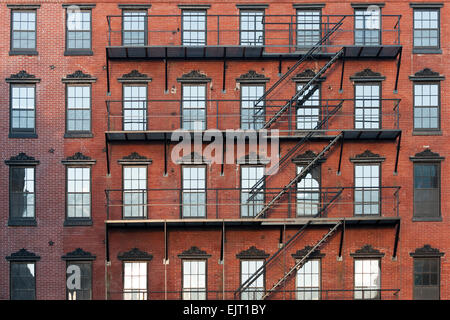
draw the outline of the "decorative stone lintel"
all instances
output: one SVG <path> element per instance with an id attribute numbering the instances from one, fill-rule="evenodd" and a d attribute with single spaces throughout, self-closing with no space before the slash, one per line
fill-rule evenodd
<path id="1" fill-rule="evenodd" d="M 40 260 L 40 256 L 39 256 L 34 253 L 29 251 L 24 248 L 23 248 L 12 254 L 11 255 L 6 257 L 6 260 L 11 261 L 36 261 Z"/>
<path id="2" fill-rule="evenodd" d="M 96 7 L 96 4 L 92 3 L 93 4 L 81 3 L 71 3 L 69 4 L 62 4 L 62 7 L 65 8 L 69 8 L 73 6 L 75 6 L 79 8 L 80 9 L 91 9 Z"/>
<path id="3" fill-rule="evenodd" d="M 412 75 L 409 76 L 409 79 L 413 81 L 441 81 L 445 79 L 445 76 L 439 74 L 439 72 L 432 71 L 430 68 L 425 68 L 421 70 Z"/>
<path id="4" fill-rule="evenodd" d="M 237 164 L 242 165 L 246 165 L 250 164 L 257 165 L 265 165 L 270 163 L 270 159 L 254 152 L 250 152 L 250 153 L 244 156 L 239 158 L 236 160 Z"/>
<path id="5" fill-rule="evenodd" d="M 131 4 L 125 3 L 127 4 L 118 4 L 118 8 L 121 9 L 149 9 L 151 8 L 151 4 Z"/>
<path id="6" fill-rule="evenodd" d="M 429 148 L 428 148 L 423 151 L 415 154 L 415 155 L 410 157 L 410 160 L 414 162 L 440 162 L 446 159 L 444 158 L 446 157 L 441 156 L 437 153 L 432 152 Z"/>
<path id="7" fill-rule="evenodd" d="M 211 162 L 212 161 L 200 155 L 196 152 L 191 152 L 191 153 L 180 158 L 175 161 L 175 163 L 180 164 L 210 164 Z"/>
<path id="8" fill-rule="evenodd" d="M 367 68 L 363 70 L 363 71 L 355 73 L 354 75 L 350 76 L 350 80 L 356 82 L 366 82 L 373 81 L 377 82 L 379 81 L 383 81 L 387 78 L 386 77 L 377 72 L 375 72 L 368 68 Z"/>
<path id="9" fill-rule="evenodd" d="M 177 6 L 181 9 L 205 9 L 205 10 L 210 8 L 212 6 L 208 4 L 180 4 Z"/>
<path id="10" fill-rule="evenodd" d="M 76 152 L 73 156 L 70 156 L 65 159 L 61 161 L 64 165 L 69 165 L 74 164 L 78 165 L 81 164 L 88 165 L 92 165 L 96 163 L 96 160 L 91 159 L 90 157 L 86 156 L 80 152 Z"/>
<path id="11" fill-rule="evenodd" d="M 26 10 L 30 10 L 39 9 L 41 5 L 39 4 L 7 4 L 7 8 L 12 9 Z"/>
<path id="12" fill-rule="evenodd" d="M 191 72 L 184 74 L 181 77 L 177 78 L 177 81 L 181 83 L 206 83 L 211 81 L 211 78 L 207 77 L 206 75 L 201 73 L 197 70 L 192 70 Z"/>
<path id="13" fill-rule="evenodd" d="M 444 6 L 444 4 L 442 3 L 435 3 L 429 2 L 431 3 L 424 2 L 421 2 L 417 3 L 410 3 L 410 7 L 415 8 L 440 8 Z"/>
<path id="14" fill-rule="evenodd" d="M 133 164 L 139 164 L 148 165 L 152 163 L 152 159 L 150 159 L 144 156 L 142 156 L 136 152 L 132 152 L 130 155 L 126 156 L 121 159 L 118 160 L 118 163 L 122 165 Z"/>
<path id="15" fill-rule="evenodd" d="M 130 250 L 131 251 L 120 253 L 118 255 L 118 259 L 122 261 L 148 261 L 152 260 L 153 257 L 154 256 L 144 251 L 142 251 L 137 248 L 134 248 Z"/>
<path id="16" fill-rule="evenodd" d="M 319 9 L 325 7 L 325 3 L 295 3 L 297 4 L 293 4 L 293 8 L 296 9 Z"/>
<path id="17" fill-rule="evenodd" d="M 78 248 L 73 251 L 66 254 L 67 255 L 62 256 L 62 260 L 69 261 L 69 260 L 84 261 L 92 261 L 96 259 L 96 256 L 91 254 L 90 252 L 87 252 L 80 248 Z"/>
<path id="18" fill-rule="evenodd" d="M 371 245 L 367 244 L 361 248 L 350 254 L 350 256 L 357 258 L 362 258 L 367 257 L 372 258 L 380 258 L 384 257 L 385 254 L 376 249 L 374 249 Z"/>
<path id="19" fill-rule="evenodd" d="M 311 246 L 305 246 L 304 249 L 299 250 L 291 255 L 295 259 L 300 259 L 304 257 L 313 247 Z M 320 252 L 320 250 L 316 249 L 315 251 L 311 253 L 308 257 L 308 259 L 321 258 L 322 258 L 326 255 L 325 254 Z"/>
<path id="20" fill-rule="evenodd" d="M 269 257 L 270 255 L 263 250 L 258 249 L 254 246 L 252 246 L 248 249 L 240 252 L 241 253 L 236 254 L 236 257 L 239 259 L 265 259 Z"/>
<path id="21" fill-rule="evenodd" d="M 253 70 L 250 70 L 246 73 L 241 75 L 240 77 L 236 78 L 236 82 L 241 83 L 265 83 L 271 80 L 270 79 L 270 78 L 265 77 L 265 75 L 257 73 L 257 72 Z"/>
<path id="22" fill-rule="evenodd" d="M 184 251 L 180 254 L 177 256 L 180 258 L 202 259 L 206 259 L 211 257 L 211 255 L 195 246 L 193 246 L 189 249 Z"/>
<path id="23" fill-rule="evenodd" d="M 17 82 L 26 83 L 36 83 L 40 82 L 41 79 L 40 78 L 36 78 L 36 76 L 28 73 L 24 70 L 20 70 L 17 74 L 11 74 L 10 77 L 5 79 L 6 82 L 9 83 L 19 83 Z"/>
<path id="24" fill-rule="evenodd" d="M 98 79 L 89 74 L 87 74 L 80 70 L 78 70 L 71 74 L 68 74 L 66 77 L 62 78 L 62 82 L 65 83 L 94 83 Z"/>
<path id="25" fill-rule="evenodd" d="M 380 154 L 375 154 L 373 153 L 369 150 L 365 150 L 364 152 L 355 156 L 350 158 L 350 161 L 353 162 L 368 162 L 372 163 L 377 162 L 384 162 L 386 158 L 379 155 Z"/>
<path id="26" fill-rule="evenodd" d="M 135 69 L 126 74 L 123 74 L 122 77 L 118 78 L 118 82 L 125 83 L 148 83 L 152 81 L 152 78 L 150 77 L 146 74 L 141 73 L 137 70 Z"/>
<path id="27" fill-rule="evenodd" d="M 309 163 L 318 156 L 317 155 L 314 151 L 308 150 L 302 154 L 298 155 L 294 158 L 291 161 L 296 164 L 305 164 Z M 327 158 L 323 157 L 319 160 L 318 159 L 318 163 L 322 163 L 326 161 L 326 159 Z"/>
<path id="28" fill-rule="evenodd" d="M 316 77 L 316 72 L 315 72 L 311 69 L 305 69 L 304 71 L 299 73 L 292 78 L 291 80 L 295 82 L 307 82 L 311 80 L 315 75 Z M 317 79 L 316 78 L 316 82 L 322 82 L 326 80 L 326 77 L 324 76 Z"/>
<path id="29" fill-rule="evenodd" d="M 8 165 L 38 165 L 39 163 L 40 162 L 33 157 L 29 156 L 24 153 L 20 153 L 16 156 L 12 156 L 9 160 L 5 160 L 5 164 Z"/>
<path id="30" fill-rule="evenodd" d="M 385 3 L 377 2 L 372 2 L 370 3 L 351 3 L 352 8 L 366 8 L 370 6 L 378 6 L 379 8 L 383 8 L 385 5 Z"/>
<path id="31" fill-rule="evenodd" d="M 415 257 L 440 257 L 444 255 L 445 254 L 438 249 L 434 248 L 432 248 L 429 244 L 425 244 L 423 247 L 419 248 L 418 248 L 413 252 L 410 253 L 410 256 Z"/>
<path id="32" fill-rule="evenodd" d="M 236 4 L 236 7 L 239 9 L 265 9 L 269 7 L 269 4 Z"/>

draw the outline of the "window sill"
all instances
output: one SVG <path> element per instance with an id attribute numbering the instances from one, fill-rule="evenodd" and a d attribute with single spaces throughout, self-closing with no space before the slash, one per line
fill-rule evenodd
<path id="1" fill-rule="evenodd" d="M 435 48 L 431 49 L 414 49 L 413 47 L 412 53 L 415 54 L 442 54 L 442 50 L 440 49 Z"/>
<path id="2" fill-rule="evenodd" d="M 93 134 L 91 133 L 65 133 L 64 136 L 64 138 L 92 138 L 93 136 Z"/>
<path id="3" fill-rule="evenodd" d="M 73 226 L 92 226 L 93 224 L 92 219 L 88 218 L 90 219 L 67 219 L 65 220 L 63 225 L 68 227 Z"/>
<path id="4" fill-rule="evenodd" d="M 32 50 L 29 51 L 25 50 L 10 50 L 9 53 L 10 57 L 12 55 L 38 55 L 38 51 Z"/>
<path id="5" fill-rule="evenodd" d="M 91 50 L 67 50 L 64 52 L 64 56 L 91 56 L 93 55 L 93 51 Z"/>
<path id="6" fill-rule="evenodd" d="M 443 221 L 442 217 L 413 217 L 412 220 L 414 222 L 439 222 Z"/>
<path id="7" fill-rule="evenodd" d="M 8 226 L 37 226 L 37 223 L 35 219 L 9 219 L 8 222 Z"/>
<path id="8" fill-rule="evenodd" d="M 442 131 L 413 131 L 412 134 L 414 136 L 424 136 L 431 135 L 438 136 L 443 135 Z"/>
<path id="9" fill-rule="evenodd" d="M 9 133 L 8 139 L 9 138 L 38 138 L 38 135 L 35 133 Z"/>

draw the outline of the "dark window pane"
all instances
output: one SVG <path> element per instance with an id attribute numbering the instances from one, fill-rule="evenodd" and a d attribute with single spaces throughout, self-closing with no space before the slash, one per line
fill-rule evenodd
<path id="1" fill-rule="evenodd" d="M 439 266 L 440 262 L 440 258 L 414 258 L 414 299 L 439 299 L 440 286 L 439 282 L 440 276 Z"/>
<path id="2" fill-rule="evenodd" d="M 78 267 L 80 271 L 80 288 L 78 289 L 67 288 L 67 300 L 91 300 L 91 296 L 92 272 L 92 266 L 91 262 L 71 262 L 67 264 L 68 268 L 72 266 Z M 69 273 L 66 277 L 70 277 L 73 273 Z"/>
<path id="3" fill-rule="evenodd" d="M 16 167 L 10 167 L 10 219 L 19 218 L 34 218 L 34 168 Z"/>
<path id="4" fill-rule="evenodd" d="M 439 170 L 439 164 L 414 164 L 414 216 L 431 217 L 436 217 L 440 216 L 440 193 Z"/>
<path id="5" fill-rule="evenodd" d="M 11 300 L 35 300 L 35 263 L 25 263 L 11 262 L 11 286 L 10 284 L 11 292 Z"/>

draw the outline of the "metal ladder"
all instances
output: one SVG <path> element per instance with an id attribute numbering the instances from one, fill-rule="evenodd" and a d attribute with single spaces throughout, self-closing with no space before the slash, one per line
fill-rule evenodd
<path id="1" fill-rule="evenodd" d="M 265 292 L 264 297 L 263 295 L 262 300 L 266 299 L 271 293 L 275 291 L 275 289 L 283 283 L 295 270 L 299 270 L 306 262 L 310 255 L 322 245 L 328 238 L 332 236 L 339 226 L 343 223 L 340 219 L 328 232 L 328 233 L 323 236 L 321 240 L 320 240 L 298 261 L 295 264 L 283 277 L 272 286 L 272 288 Z"/>
<path id="2" fill-rule="evenodd" d="M 264 206 L 258 214 L 256 214 L 254 218 L 256 219 L 263 215 L 272 205 L 276 202 L 296 183 L 303 179 L 306 175 L 317 163 L 331 148 L 335 144 L 343 137 L 343 132 L 341 132 L 310 162 L 307 166 L 303 168 L 301 172 L 296 175 L 277 195 Z"/>

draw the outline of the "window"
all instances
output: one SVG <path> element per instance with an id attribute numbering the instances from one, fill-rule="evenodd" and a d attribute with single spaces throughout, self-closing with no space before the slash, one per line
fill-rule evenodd
<path id="1" fill-rule="evenodd" d="M 35 133 L 35 85 L 27 84 L 11 84 L 11 133 Z"/>
<path id="2" fill-rule="evenodd" d="M 68 133 L 87 133 L 91 131 L 91 87 L 88 85 L 67 85 L 67 125 L 66 129 Z"/>
<path id="3" fill-rule="evenodd" d="M 123 105 L 123 124 L 124 130 L 131 131 L 140 131 L 147 130 L 147 85 L 128 85 L 123 87 L 123 96 L 124 100 Z"/>
<path id="4" fill-rule="evenodd" d="M 259 300 L 263 297 L 265 290 L 265 273 L 261 273 L 249 286 L 249 287 L 242 291 L 241 296 L 241 300 Z M 244 284 L 247 280 L 250 277 L 260 268 L 264 265 L 264 260 L 241 260 L 241 284 Z"/>
<path id="5" fill-rule="evenodd" d="M 182 128 L 188 130 L 206 130 L 206 85 L 182 85 Z"/>
<path id="6" fill-rule="evenodd" d="M 320 260 L 316 259 L 307 261 L 297 272 L 296 291 L 297 289 L 297 300 L 320 300 L 320 278 L 321 280 L 320 271 Z"/>
<path id="7" fill-rule="evenodd" d="M 263 23 L 264 15 L 264 10 L 240 10 L 240 45 L 245 46 L 260 46 L 264 45 L 264 21 Z"/>
<path id="8" fill-rule="evenodd" d="M 67 10 L 66 19 L 67 17 L 66 25 L 67 29 L 66 32 L 66 50 L 71 51 L 91 51 L 91 10 Z"/>
<path id="9" fill-rule="evenodd" d="M 202 260 L 183 260 L 183 300 L 206 300 L 206 261 Z"/>
<path id="10" fill-rule="evenodd" d="M 265 122 L 264 102 L 262 101 L 255 106 L 256 101 L 264 94 L 265 89 L 265 85 L 241 85 L 241 129 L 247 130 L 250 129 L 257 130 L 262 128 Z"/>
<path id="11" fill-rule="evenodd" d="M 440 217 L 440 163 L 414 163 L 414 217 L 424 217 L 422 218 Z"/>
<path id="12" fill-rule="evenodd" d="M 363 9 L 355 9 L 355 24 L 354 39 L 355 45 L 379 45 L 381 42 L 381 10 L 372 11 L 374 10 L 367 10 L 367 8 Z"/>
<path id="13" fill-rule="evenodd" d="M 81 262 L 71 261 L 67 263 L 67 269 L 69 270 L 73 268 L 79 269 L 80 273 L 79 272 L 80 278 L 80 289 L 67 289 L 67 300 L 92 300 L 92 262 Z M 70 278 L 71 273 L 67 273 L 67 278 Z"/>
<path id="14" fill-rule="evenodd" d="M 206 46 L 206 10 L 182 10 L 182 45 L 187 46 Z"/>
<path id="15" fill-rule="evenodd" d="M 356 84 L 355 87 L 355 129 L 379 129 L 380 127 L 380 84 Z"/>
<path id="16" fill-rule="evenodd" d="M 34 220 L 35 216 L 35 167 L 20 167 L 10 166 L 10 220 Z"/>
<path id="17" fill-rule="evenodd" d="M 302 130 L 308 130 L 315 129 L 319 125 L 320 121 L 320 89 L 316 89 L 312 95 L 299 107 L 297 103 L 297 129 Z M 305 93 L 301 95 L 298 99 L 300 101 L 312 90 L 314 86 L 307 89 Z M 299 91 L 303 88 L 304 84 L 299 83 L 297 86 L 297 91 Z"/>
<path id="18" fill-rule="evenodd" d="M 439 9 L 414 9 L 414 28 L 413 32 L 414 42 L 414 48 L 421 49 L 439 49 L 440 45 L 440 24 Z"/>
<path id="19" fill-rule="evenodd" d="M 124 262 L 124 293 L 123 300 L 147 300 L 147 262 Z"/>
<path id="20" fill-rule="evenodd" d="M 308 172 L 306 176 L 297 183 L 297 216 L 312 216 L 318 214 L 320 209 L 320 167 L 316 166 Z M 297 166 L 297 175 L 305 168 L 303 166 Z"/>
<path id="21" fill-rule="evenodd" d="M 77 219 L 82 218 L 90 218 L 91 214 L 91 201 L 90 178 L 90 167 L 67 167 L 67 219 L 73 218 Z"/>
<path id="22" fill-rule="evenodd" d="M 263 209 L 264 201 L 264 183 L 260 184 L 253 192 L 250 192 L 259 180 L 262 179 L 264 175 L 264 166 L 242 166 L 241 169 L 241 217 L 253 217 L 259 213 Z M 250 200 L 247 200 L 252 196 L 254 197 Z M 262 186 L 261 190 L 259 188 Z"/>
<path id="23" fill-rule="evenodd" d="M 414 83 L 414 130 L 439 130 L 440 126 L 440 85 L 437 83 Z"/>
<path id="24" fill-rule="evenodd" d="M 36 49 L 36 10 L 11 10 L 11 51 L 30 52 L 34 52 Z"/>
<path id="25" fill-rule="evenodd" d="M 355 201 L 355 215 L 376 215 L 380 214 L 380 190 L 379 186 L 380 182 L 380 166 L 377 164 L 368 164 L 366 165 L 355 165 L 355 195 L 354 193 Z"/>
<path id="26" fill-rule="evenodd" d="M 206 168 L 203 166 L 182 166 L 182 177 L 183 181 L 182 186 L 183 187 L 182 194 L 182 216 L 185 218 L 189 218 L 206 217 Z"/>
<path id="27" fill-rule="evenodd" d="M 123 28 L 122 35 L 122 46 L 145 46 L 147 43 L 147 10 L 123 10 L 122 17 L 123 21 L 121 22 L 123 23 L 122 28 Z"/>
<path id="28" fill-rule="evenodd" d="M 354 263 L 355 265 L 354 283 L 354 287 L 355 291 L 354 296 L 355 299 L 380 299 L 380 286 L 381 280 L 380 259 L 355 259 Z"/>
<path id="29" fill-rule="evenodd" d="M 311 47 L 315 45 L 320 41 L 321 37 L 321 10 L 297 10 L 297 46 L 299 49 Z"/>
<path id="30" fill-rule="evenodd" d="M 11 262 L 10 265 L 10 282 L 10 300 L 36 300 L 36 286 L 35 263 L 33 262 Z"/>
<path id="31" fill-rule="evenodd" d="M 123 196 L 123 214 L 125 218 L 145 218 L 147 215 L 147 166 L 123 166 L 123 183 L 124 187 Z"/>
<path id="32" fill-rule="evenodd" d="M 414 299 L 425 300 L 431 299 L 434 300 L 438 300 L 440 297 L 440 258 L 436 257 L 428 258 L 414 258 Z"/>

